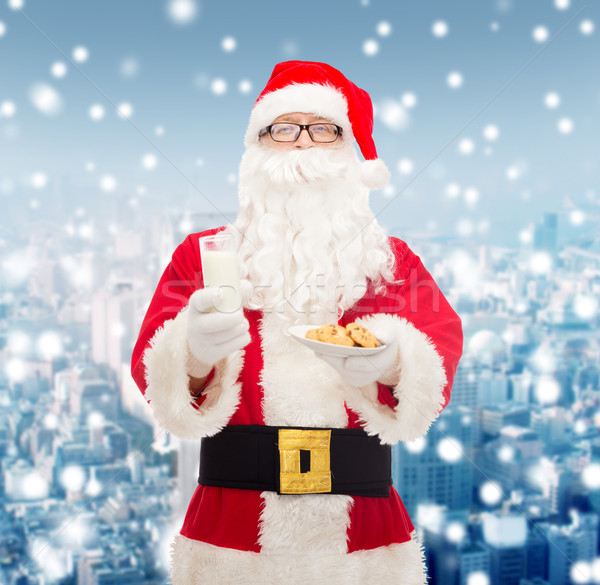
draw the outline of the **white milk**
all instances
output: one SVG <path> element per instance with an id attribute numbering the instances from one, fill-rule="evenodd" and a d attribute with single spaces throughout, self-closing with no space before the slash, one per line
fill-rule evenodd
<path id="1" fill-rule="evenodd" d="M 238 267 L 236 254 L 232 251 L 210 250 L 204 250 L 202 253 L 202 270 L 205 287 L 212 286 L 220 288 L 224 295 L 223 301 L 215 304 L 216 309 L 223 312 L 232 312 L 241 308 L 242 302 L 240 288 Z"/>

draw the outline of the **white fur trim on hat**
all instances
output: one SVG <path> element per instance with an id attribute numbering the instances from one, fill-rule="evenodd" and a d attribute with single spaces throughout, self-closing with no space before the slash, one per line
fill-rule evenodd
<path id="1" fill-rule="evenodd" d="M 427 433 L 430 426 L 437 418 L 445 402 L 443 391 L 447 381 L 442 357 L 437 351 L 430 338 L 405 319 L 395 315 L 377 314 L 357 319 L 357 323 L 362 325 L 377 335 L 378 325 L 387 327 L 391 324 L 395 327 L 398 340 L 398 360 L 399 382 L 393 389 L 393 395 L 399 402 L 394 409 L 380 403 L 377 397 L 378 388 L 376 382 L 362 387 L 346 386 L 346 399 L 348 404 L 360 417 L 368 434 L 378 436 L 383 444 L 394 444 L 399 441 L 412 441 Z"/>
<path id="2" fill-rule="evenodd" d="M 179 534 L 174 535 L 170 544 L 170 582 L 174 585 L 221 585 L 225 584 L 248 585 L 279 585 L 283 582 L 287 585 L 394 585 L 425 585 L 427 581 L 427 570 L 424 549 L 414 530 L 409 541 L 367 550 L 336 554 L 314 551 L 298 553 L 292 549 L 278 554 L 260 553 L 215 546 L 204 542 L 191 539 Z"/>
<path id="3" fill-rule="evenodd" d="M 352 143 L 354 138 L 348 115 L 348 105 L 344 96 L 334 86 L 315 83 L 306 83 L 302 84 L 292 84 L 266 94 L 256 103 L 252 111 L 245 137 L 245 146 L 258 143 L 259 131 L 272 123 L 274 119 L 284 114 L 298 112 L 309 113 L 326 118 L 343 128 L 344 138 Z"/>
<path id="4" fill-rule="evenodd" d="M 382 159 L 376 158 L 378 159 L 364 161 L 360 165 L 360 174 L 362 183 L 370 189 L 382 189 L 387 185 L 391 177 L 391 173 L 385 164 Z"/>
<path id="5" fill-rule="evenodd" d="M 195 400 L 191 395 L 189 389 L 190 354 L 187 344 L 185 307 L 174 319 L 166 320 L 162 327 L 158 328 L 143 356 L 143 362 L 146 369 L 147 388 L 145 394 L 153 410 L 153 415 L 161 426 L 179 438 L 193 440 L 216 434 L 226 425 L 238 406 L 241 387 L 236 381 L 241 370 L 243 362 L 242 352 L 238 352 L 218 362 L 215 366 L 215 374 L 203 393 L 207 397 L 197 410 L 193 405 Z"/>

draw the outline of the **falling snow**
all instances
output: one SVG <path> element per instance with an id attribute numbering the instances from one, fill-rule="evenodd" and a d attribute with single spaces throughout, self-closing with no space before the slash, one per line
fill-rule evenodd
<path id="1" fill-rule="evenodd" d="M 397 447 L 419 474 L 422 460 L 439 469 L 478 468 L 496 472 L 470 486 L 471 505 L 497 516 L 552 517 L 550 494 L 564 478 L 565 493 L 596 502 L 600 492 L 600 465 L 590 444 L 600 432 L 596 379 L 600 354 L 596 336 L 600 315 L 597 164 L 586 140 L 595 112 L 582 104 L 600 105 L 599 90 L 575 87 L 553 49 L 564 51 L 565 62 L 576 63 L 598 51 L 595 23 L 588 15 L 577 20 L 543 55 L 548 75 L 539 78 L 541 59 L 486 107 L 487 102 L 518 69 L 493 76 L 498 61 L 490 60 L 488 77 L 475 68 L 478 59 L 490 59 L 480 35 L 510 64 L 514 56 L 540 52 L 578 8 L 571 0 L 554 0 L 528 20 L 520 21 L 522 7 L 514 0 L 494 0 L 476 24 L 441 9 L 421 20 L 413 38 L 390 11 L 377 13 L 369 0 L 356 1 L 361 24 L 337 43 L 344 54 L 362 57 L 364 88 L 373 90 L 376 148 L 392 173 L 392 181 L 370 200 L 390 206 L 377 217 L 388 233 L 403 237 L 417 248 L 461 314 L 468 341 L 455 384 L 451 405 L 477 401 L 477 408 L 465 407 L 453 428 L 443 414 L 427 434 Z M 0 312 L 11 306 L 23 313 L 0 322 L 0 411 L 16 412 L 15 392 L 32 393 L 35 368 L 51 387 L 52 362 L 82 360 L 94 352 L 93 341 L 78 338 L 95 313 L 91 299 L 126 271 L 128 254 L 140 260 L 123 287 L 130 294 L 145 298 L 134 302 L 138 313 L 149 299 L 148 280 L 155 277 L 179 240 L 214 221 L 200 192 L 221 207 L 232 207 L 239 179 L 235 163 L 205 137 L 214 130 L 213 119 L 237 121 L 258 95 L 269 72 L 246 66 L 254 51 L 227 23 L 218 27 L 205 45 L 198 25 L 210 25 L 197 0 L 167 0 L 161 6 L 161 33 L 194 36 L 208 60 L 165 50 L 165 61 L 181 66 L 181 100 L 145 93 L 147 81 L 160 72 L 160 65 L 143 46 L 124 47 L 111 54 L 86 31 L 72 31 L 64 55 L 45 53 L 22 76 L 23 88 L 6 85 L 0 91 L 0 138 L 10 156 L 39 136 L 30 160 L 21 154 L 21 169 L 13 162 L 0 172 L 0 196 L 5 210 L 13 207 L 41 231 L 21 241 L 0 233 Z M 481 430 L 488 414 L 511 404 L 511 395 L 528 404 L 531 437 L 522 443 L 493 428 L 482 446 L 457 428 Z M 28 543 L 45 565 L 39 582 L 57 582 L 66 575 L 68 563 L 60 548 L 75 547 L 87 534 L 85 522 L 71 522 L 55 547 L 41 537 Z M 419 526 L 437 529 L 434 537 L 457 550 L 486 542 L 465 517 L 442 507 L 429 509 L 430 519 Z M 57 478 L 74 502 L 101 494 L 105 486 L 87 466 L 68 465 Z M 0 24 L 0 46 L 17 62 L 13 44 L 24 12 L 35 16 L 31 3 L 11 0 Z M 121 314 L 105 324 L 105 335 L 126 355 L 140 315 Z M 297 38 L 273 38 L 273 58 L 292 59 L 323 46 L 290 29 Z M 55 487 L 41 469 L 24 468 L 22 499 L 42 502 Z M 600 583 L 600 558 L 575 561 L 569 570 L 573 583 Z M 37 413 L 36 426 L 58 437 L 66 428 L 63 411 L 45 406 Z M 94 411 L 79 424 L 99 435 L 115 421 Z M 66 117 L 80 125 L 84 148 L 70 149 L 62 139 L 70 135 Z M 490 585 L 491 570 L 460 574 L 460 583 Z M 35 328 L 29 327 L 34 298 L 53 319 Z M 161 151 L 146 142 L 126 143 L 133 124 L 116 122 L 134 117 L 136 125 Z M 77 93 L 72 84 L 83 84 L 80 70 L 104 92 Z M 163 160 L 169 153 L 187 180 L 182 188 Z M 559 218 L 556 234 L 543 224 L 542 208 Z M 545 449 L 524 463 L 523 449 L 538 441 Z M 550 432 L 559 433 L 565 454 L 554 456 Z M 227 155 L 243 142 L 226 124 L 230 140 Z M 561 534 L 585 538 L 575 525 L 561 525 Z M 489 470 L 473 453 L 488 447 Z M 494 246 L 490 235 L 501 233 L 510 246 Z M 168 548 L 156 532 L 163 561 L 168 564 Z M 108 219 L 98 211 L 103 205 L 119 211 Z M 425 53 L 435 66 L 428 70 L 417 53 Z M 20 456 L 16 445 L 9 445 L 6 459 Z M 582 53 L 566 53 L 574 38 Z M 488 341 L 477 349 L 475 342 L 483 331 Z M 70 154 L 67 168 L 58 159 L 61 152 Z M 185 97 L 194 102 L 193 110 L 186 109 Z M 470 54 L 457 50 L 470 44 Z M 101 142 L 110 130 L 110 143 Z"/>
<path id="2" fill-rule="evenodd" d="M 108 192 L 115 190 L 116 186 L 116 180 L 113 176 L 107 175 L 101 178 L 100 182 L 100 186 L 101 190 Z"/>
<path id="3" fill-rule="evenodd" d="M 230 36 L 226 36 L 228 37 L 223 38 L 221 42 L 221 48 L 226 52 L 231 52 L 235 50 L 237 46 L 237 42 L 236 39 Z"/>
<path id="4" fill-rule="evenodd" d="M 212 81 L 210 87 L 212 92 L 216 95 L 223 95 L 227 90 L 227 84 L 225 80 L 221 78 L 217 78 Z"/>
<path id="5" fill-rule="evenodd" d="M 395 131 L 401 131 L 407 128 L 409 121 L 409 116 L 403 104 L 396 100 L 390 99 L 384 99 L 377 107 L 376 117 L 388 128 Z"/>
<path id="6" fill-rule="evenodd" d="M 561 100 L 559 94 L 555 92 L 550 92 L 545 95 L 544 100 L 545 105 L 550 109 L 556 109 L 560 104 Z"/>
<path id="7" fill-rule="evenodd" d="M 493 506 L 498 504 L 502 500 L 503 496 L 502 491 L 500 485 L 496 482 L 490 481 L 482 484 L 480 488 L 479 494 L 481 501 L 488 505 Z"/>
<path id="8" fill-rule="evenodd" d="M 474 571 L 469 574 L 466 581 L 466 585 L 490 585 L 490 579 L 487 573 L 479 571 Z"/>
<path id="9" fill-rule="evenodd" d="M 586 20 L 581 21 L 579 28 L 579 29 L 581 33 L 582 34 L 586 36 L 593 34 L 595 27 L 594 22 L 588 19 L 584 19 Z"/>
<path id="10" fill-rule="evenodd" d="M 560 119 L 557 124 L 558 131 L 562 134 L 570 134 L 574 128 L 574 124 L 571 118 L 566 117 Z"/>
<path id="11" fill-rule="evenodd" d="M 449 28 L 447 22 L 440 20 L 433 23 L 432 27 L 432 31 L 433 35 L 439 38 L 445 37 L 448 33 Z"/>
<path id="12" fill-rule="evenodd" d="M 569 216 L 569 220 L 572 225 L 577 226 L 581 226 L 584 222 L 586 218 L 586 213 L 579 209 L 575 209 L 570 212 Z"/>
<path id="13" fill-rule="evenodd" d="M 549 35 L 548 29 L 544 26 L 540 25 L 535 27 L 532 32 L 532 36 L 535 41 L 539 43 L 543 43 L 548 39 Z"/>
<path id="14" fill-rule="evenodd" d="M 40 354 L 45 360 L 50 360 L 54 359 L 62 354 L 62 349 L 63 345 L 59 334 L 53 331 L 49 331 L 41 334 L 37 342 L 37 347 Z"/>
<path id="15" fill-rule="evenodd" d="M 529 262 L 529 267 L 533 273 L 538 274 L 545 274 L 549 272 L 552 267 L 552 257 L 548 253 L 544 252 L 536 252 L 531 255 Z"/>
<path id="16" fill-rule="evenodd" d="M 119 117 L 125 119 L 125 118 L 129 118 L 132 116 L 133 112 L 133 107 L 130 103 L 124 102 L 117 105 L 117 113 Z"/>
<path id="17" fill-rule="evenodd" d="M 458 143 L 458 150 L 461 154 L 466 155 L 472 154 L 475 148 L 475 144 L 473 140 L 467 137 L 468 138 L 462 138 Z"/>
<path id="18" fill-rule="evenodd" d="M 38 189 L 44 188 L 48 182 L 48 178 L 46 174 L 42 172 L 34 172 L 31 178 L 31 182 L 32 186 Z"/>
<path id="19" fill-rule="evenodd" d="M 401 96 L 401 101 L 402 105 L 406 108 L 414 108 L 417 104 L 417 96 L 412 92 L 406 92 Z"/>
<path id="20" fill-rule="evenodd" d="M 89 115 L 92 120 L 98 121 L 104 118 L 105 114 L 105 110 L 103 105 L 98 104 L 93 104 L 89 109 Z"/>
<path id="21" fill-rule="evenodd" d="M 381 21 L 377 26 L 376 30 L 378 35 L 384 37 L 386 37 L 390 35 L 392 31 L 392 27 L 390 23 L 386 21 Z"/>
<path id="22" fill-rule="evenodd" d="M 474 206 L 479 200 L 479 190 L 473 187 L 467 187 L 464 192 L 464 198 L 466 203 L 470 206 Z"/>
<path id="23" fill-rule="evenodd" d="M 511 166 L 506 169 L 506 176 L 508 180 L 513 181 L 517 180 L 520 176 L 520 169 L 515 166 Z"/>
<path id="24" fill-rule="evenodd" d="M 238 87 L 240 93 L 247 94 L 251 92 L 253 87 L 251 81 L 244 79 L 239 82 Z"/>
<path id="25" fill-rule="evenodd" d="M 466 530 L 465 525 L 459 522 L 451 522 L 446 528 L 446 537 L 449 542 L 456 543 L 460 543 L 465 538 L 466 534 Z"/>
<path id="26" fill-rule="evenodd" d="M 367 39 L 363 44 L 362 50 L 364 54 L 371 57 L 376 55 L 379 51 L 379 44 L 376 40 L 372 39 Z"/>
<path id="27" fill-rule="evenodd" d="M 463 456 L 462 446 L 458 440 L 447 437 L 439 441 L 437 450 L 440 458 L 445 461 L 454 463 L 460 460 Z"/>
<path id="28" fill-rule="evenodd" d="M 486 125 L 483 131 L 483 135 L 486 140 L 493 141 L 497 140 L 499 136 L 499 130 L 497 126 L 493 124 Z"/>
<path id="29" fill-rule="evenodd" d="M 460 88 L 463 84 L 463 77 L 461 73 L 456 71 L 451 71 L 447 76 L 446 81 L 449 87 L 453 89 Z"/>
<path id="30" fill-rule="evenodd" d="M 142 158 L 142 166 L 146 169 L 154 169 L 156 166 L 158 162 L 157 156 L 156 155 L 152 153 L 147 153 L 149 154 L 145 154 Z"/>
<path id="31" fill-rule="evenodd" d="M 60 94 L 51 86 L 43 82 L 38 82 L 30 88 L 29 95 L 32 104 L 42 113 L 51 116 L 59 114 L 63 108 L 63 100 Z"/>
<path id="32" fill-rule="evenodd" d="M 412 173 L 414 168 L 414 164 L 412 160 L 408 159 L 401 159 L 398 163 L 397 167 L 399 172 L 402 174 L 408 175 Z"/>
<path id="33" fill-rule="evenodd" d="M 14 102 L 6 100 L 0 103 L 0 116 L 7 117 L 13 117 L 16 111 L 16 106 Z"/>
<path id="34" fill-rule="evenodd" d="M 169 0 L 167 4 L 167 14 L 171 21 L 177 24 L 186 25 L 192 23 L 195 19 L 198 13 L 198 5 L 196 0 Z"/>
<path id="35" fill-rule="evenodd" d="M 446 187 L 444 192 L 447 197 L 451 199 L 457 198 L 460 194 L 461 190 L 459 185 L 455 183 L 451 183 L 446 186 Z"/>
<path id="36" fill-rule="evenodd" d="M 79 63 L 83 63 L 87 61 L 89 57 L 89 52 L 87 48 L 83 46 L 76 46 L 72 52 L 72 56 L 73 60 Z"/>
<path id="37" fill-rule="evenodd" d="M 60 481 L 67 491 L 74 492 L 78 492 L 84 487 L 86 478 L 85 473 L 80 466 L 72 465 L 65 468 L 61 476 Z"/>
<path id="38" fill-rule="evenodd" d="M 67 67 L 65 63 L 61 61 L 56 61 L 58 62 L 53 63 L 51 67 L 51 74 L 58 79 L 64 78 L 67 74 Z"/>
<path id="39" fill-rule="evenodd" d="M 535 387 L 535 396 L 540 404 L 555 404 L 560 394 L 560 387 L 557 381 L 552 377 L 548 375 L 541 375 Z"/>

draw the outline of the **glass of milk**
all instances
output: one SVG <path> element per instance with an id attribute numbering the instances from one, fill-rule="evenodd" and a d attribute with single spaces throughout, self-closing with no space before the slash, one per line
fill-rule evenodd
<path id="1" fill-rule="evenodd" d="M 199 239 L 204 287 L 218 287 L 223 293 L 223 300 L 215 305 L 215 310 L 223 312 L 232 312 L 242 308 L 242 302 L 238 266 L 234 236 L 227 234 L 216 233 L 218 234 L 203 237 Z"/>

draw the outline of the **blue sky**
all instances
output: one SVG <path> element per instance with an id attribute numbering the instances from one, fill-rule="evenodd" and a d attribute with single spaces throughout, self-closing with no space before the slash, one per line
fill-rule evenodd
<path id="1" fill-rule="evenodd" d="M 52 208 L 57 184 L 67 182 L 78 195 L 77 204 L 93 217 L 107 197 L 128 206 L 133 199 L 146 201 L 143 212 L 233 210 L 237 208 L 235 176 L 243 148 L 242 140 L 252 104 L 264 86 L 275 63 L 290 59 L 326 61 L 370 93 L 376 108 L 374 136 L 378 151 L 394 174 L 390 188 L 372 194 L 372 204 L 382 224 L 398 236 L 407 231 L 429 232 L 515 247 L 527 237 L 529 227 L 547 210 L 559 213 L 564 241 L 597 231 L 599 192 L 600 81 L 595 64 L 600 56 L 598 4 L 573 0 L 446 0 L 404 1 L 360 0 L 252 2 L 182 0 L 77 2 L 73 0 L 3 0 L 0 14 L 0 197 L 6 206 L 28 203 L 39 216 Z M 116 115 L 115 106 L 130 105 L 129 121 Z M 41 103 L 35 104 L 31 93 L 43 83 Z M 75 47 L 87 50 L 87 60 L 76 60 Z M 52 113 L 53 98 L 62 104 Z M 104 116 L 91 116 L 93 106 Z"/>

